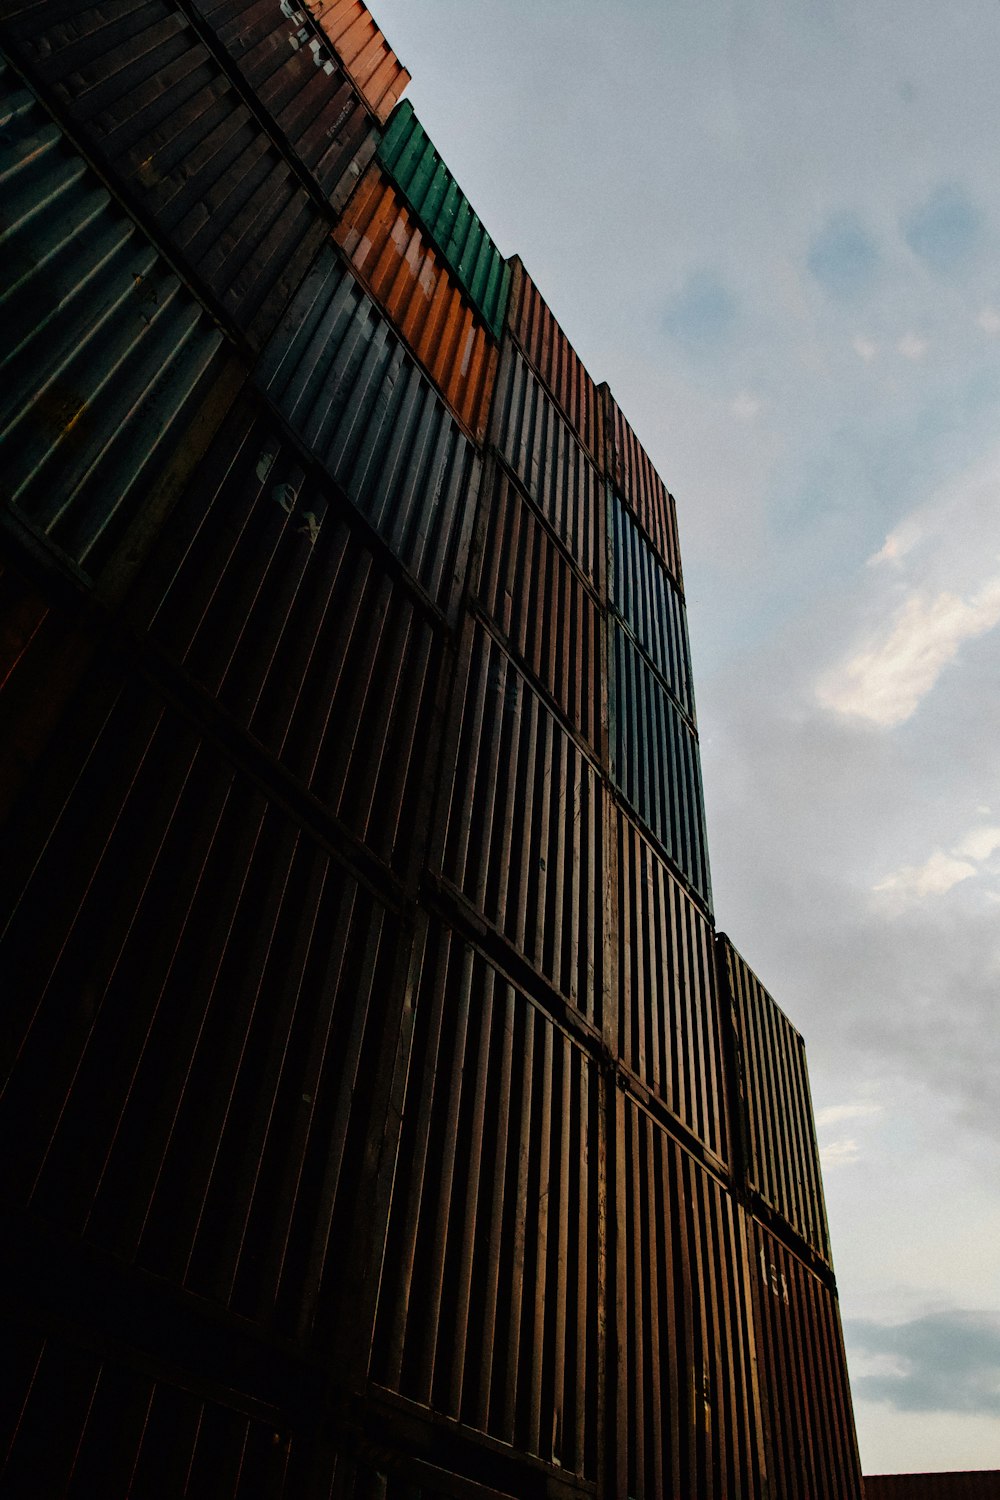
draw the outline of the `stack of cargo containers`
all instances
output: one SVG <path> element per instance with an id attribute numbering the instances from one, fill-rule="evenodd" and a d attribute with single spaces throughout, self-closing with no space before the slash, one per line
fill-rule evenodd
<path id="1" fill-rule="evenodd" d="M 82 7 L 68 0 L 0 0 L 4 103 L 6 391 L 0 406 L 2 703 L 13 730 L 0 748 L 8 895 L 0 951 L 9 998 L 4 1087 L 6 1270 L 17 1306 L 3 1406 L 7 1494 L 406 1497 L 857 1497 L 860 1485 L 801 1042 L 714 924 L 675 504 L 613 397 L 588 374 L 520 260 L 505 261 L 407 102 L 396 103 L 409 77 L 358 0 L 132 0 Z"/>

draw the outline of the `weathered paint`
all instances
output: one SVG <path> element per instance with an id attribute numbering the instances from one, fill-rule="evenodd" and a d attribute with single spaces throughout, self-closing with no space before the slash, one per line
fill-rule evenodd
<path id="1" fill-rule="evenodd" d="M 610 481 L 634 515 L 678 585 L 682 586 L 681 564 L 675 502 L 608 388 L 604 385 L 604 424 L 607 473 Z"/>
<path id="2" fill-rule="evenodd" d="M 595 1478 L 599 1345 L 599 1279 L 601 1116 L 599 1074 L 582 1050 L 469 944 L 442 927 L 430 945 L 416 1008 L 412 1056 L 379 1302 L 372 1373 L 377 1383 L 574 1475 Z"/>
<path id="3" fill-rule="evenodd" d="M 509 310 L 509 326 L 524 353 L 553 396 L 591 458 L 603 470 L 604 463 L 603 418 L 604 401 L 597 387 L 521 261 L 516 255 L 511 261 L 513 279 Z"/>
<path id="4" fill-rule="evenodd" d="M 732 1013 L 747 1143 L 746 1175 L 749 1186 L 796 1231 L 823 1260 L 830 1261 L 830 1243 L 823 1195 L 821 1171 L 803 1038 L 787 1018 L 725 934 L 719 934 L 717 944 L 720 982 Z"/>
<path id="5" fill-rule="evenodd" d="M 773 1493 L 785 1500 L 862 1500 L 862 1482 L 844 1346 L 836 1293 L 823 1283 L 767 1229 L 751 1219 L 748 1230 L 758 1374 L 766 1440 L 767 1465 Z"/>
<path id="6" fill-rule="evenodd" d="M 366 174 L 334 232 L 334 238 L 349 258 L 352 266 L 440 390 L 449 406 L 479 444 L 486 430 L 499 353 L 493 338 L 389 179 L 374 165 Z"/>
<path id="7" fill-rule="evenodd" d="M 468 630 L 453 705 L 452 741 L 446 754 L 452 775 L 441 836 L 443 873 L 534 967 L 596 1027 L 600 1028 L 603 991 L 604 797 L 599 773 L 482 625 L 472 624 Z"/>
<path id="8" fill-rule="evenodd" d="M 504 325 L 510 288 L 510 269 L 420 123 L 409 101 L 404 101 L 395 108 L 376 156 L 380 165 L 391 178 L 496 339 L 499 339 Z"/>
<path id="9" fill-rule="evenodd" d="M 660 1500 L 667 1495 L 704 1500 L 757 1500 L 771 1493 L 765 1486 L 758 1441 L 760 1417 L 756 1384 L 753 1329 L 739 1210 L 732 1197 L 637 1104 L 619 1090 L 617 1096 L 614 1176 L 617 1205 L 616 1236 L 617 1441 L 615 1494 L 619 1500 Z"/>
<path id="10" fill-rule="evenodd" d="M 190 456 L 182 451 L 201 415 L 219 404 L 218 421 L 229 398 L 219 394 L 232 361 L 220 331 L 135 224 L 118 207 L 32 93 L 4 66 L 0 70 L 4 126 L 0 157 L 5 204 L 0 246 L 7 275 L 0 299 L 4 339 L 0 360 L 0 490 L 8 507 L 90 578 L 95 578 L 129 539 L 156 521 L 158 488 L 169 487 Z"/>
<path id="11" fill-rule="evenodd" d="M 608 525 L 610 542 L 609 601 L 621 617 L 647 658 L 657 670 L 684 712 L 695 722 L 694 700 L 685 604 L 683 598 L 614 490 L 608 489 L 609 508 Z"/>
<path id="12" fill-rule="evenodd" d="M 603 625 L 599 603 L 548 528 L 501 467 L 493 465 L 481 513 L 482 533 L 473 572 L 473 591 L 480 606 L 490 615 L 515 659 L 525 666 L 555 702 L 566 722 L 588 741 L 598 759 L 602 757 L 606 736 L 603 729 L 605 666 L 603 658 Z"/>
<path id="13" fill-rule="evenodd" d="M 995 1470 L 885 1475 L 865 1475 L 864 1480 L 864 1500 L 1000 1500 L 1000 1471 Z"/>
<path id="14" fill-rule="evenodd" d="M 616 844 L 618 1052 L 624 1062 L 717 1159 L 729 1160 L 722 1036 L 716 986 L 713 936 L 710 924 L 653 848 L 619 806 L 611 807 L 611 837 Z"/>
<path id="15" fill-rule="evenodd" d="M 516 347 L 509 341 L 504 345 L 495 397 L 491 430 L 495 445 L 599 595 L 604 598 L 606 505 L 600 476 L 553 401 Z"/>
<path id="16" fill-rule="evenodd" d="M 694 731 L 620 623 L 612 616 L 609 622 L 611 670 L 609 688 L 609 712 L 612 777 L 617 788 L 703 902 L 711 908 L 711 890 L 698 743 Z"/>
<path id="17" fill-rule="evenodd" d="M 324 247 L 262 357 L 255 377 L 308 447 L 435 602 L 453 615 L 463 588 L 481 467 L 474 447 L 405 346 L 331 246 Z"/>
<path id="18" fill-rule="evenodd" d="M 399 61 L 368 9 L 360 0 L 299 0 L 307 14 L 313 17 L 331 43 L 338 57 L 380 122 L 386 122 L 397 100 L 410 81 L 410 74 Z M 286 7 L 297 17 L 296 0 L 285 0 Z"/>

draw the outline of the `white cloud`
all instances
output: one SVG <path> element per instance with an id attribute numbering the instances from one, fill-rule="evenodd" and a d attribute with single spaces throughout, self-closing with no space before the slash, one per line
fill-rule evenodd
<path id="1" fill-rule="evenodd" d="M 978 861 L 987 860 L 1000 846 L 1000 827 L 986 826 L 971 831 L 955 847 L 954 854 Z"/>
<path id="2" fill-rule="evenodd" d="M 977 321 L 980 328 L 990 335 L 1000 335 L 1000 313 L 991 306 L 985 306 L 981 312 Z"/>
<path id="3" fill-rule="evenodd" d="M 759 414 L 761 407 L 760 401 L 747 392 L 742 392 L 732 401 L 732 411 L 740 420 L 751 421 Z"/>
<path id="4" fill-rule="evenodd" d="M 956 859 L 941 851 L 937 851 L 921 866 L 903 866 L 873 887 L 875 893 L 890 893 L 902 902 L 919 901 L 929 896 L 944 894 L 957 884 L 975 875 L 975 867 L 966 861 Z"/>
<path id="5" fill-rule="evenodd" d="M 857 1162 L 860 1158 L 860 1150 L 856 1141 L 852 1139 L 844 1139 L 820 1147 L 820 1155 L 821 1163 L 824 1169 L 833 1169 L 840 1166 L 851 1165 Z"/>
<path id="6" fill-rule="evenodd" d="M 867 567 L 873 567 L 884 562 L 898 563 L 914 548 L 924 535 L 923 527 L 917 519 L 909 518 L 887 536 L 881 549 L 867 560 Z"/>
<path id="7" fill-rule="evenodd" d="M 922 360 L 928 349 L 928 341 L 915 333 L 911 332 L 905 335 L 898 341 L 897 349 L 904 357 L 914 362 Z"/>
<path id="8" fill-rule="evenodd" d="M 819 1110 L 816 1116 L 817 1125 L 821 1128 L 849 1119 L 876 1116 L 882 1113 L 884 1108 L 881 1104 L 869 1103 L 850 1103 L 838 1105 L 829 1106 Z"/>
<path id="9" fill-rule="evenodd" d="M 879 352 L 879 347 L 878 343 L 862 335 L 856 335 L 852 341 L 852 347 L 857 355 L 866 363 L 871 363 L 877 356 Z"/>

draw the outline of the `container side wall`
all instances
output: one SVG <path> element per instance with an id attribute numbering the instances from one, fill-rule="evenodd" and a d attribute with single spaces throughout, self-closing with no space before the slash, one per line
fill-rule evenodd
<path id="1" fill-rule="evenodd" d="M 406 348 L 331 247 L 324 247 L 262 358 L 256 378 L 303 441 L 434 601 L 453 614 L 463 587 L 481 468 L 475 449 Z"/>
<path id="2" fill-rule="evenodd" d="M 516 302 L 511 298 L 509 325 L 526 357 L 548 387 L 591 459 L 603 470 L 604 464 L 603 437 L 603 402 L 597 387 L 527 271 L 517 263 L 519 282 Z"/>
<path id="3" fill-rule="evenodd" d="M 385 124 L 396 102 L 410 81 L 410 74 L 399 61 L 365 5 L 359 0 L 304 0 L 304 8 L 316 21 L 332 45 L 338 57 L 380 122 Z"/>
<path id="4" fill-rule="evenodd" d="M 592 1478 L 595 1472 L 599 1204 L 598 1185 L 599 1080 L 585 1054 L 466 942 L 442 928 L 427 961 L 417 1004 L 412 1058 L 377 1319 L 373 1376 L 379 1383 L 481 1432 L 494 1436 L 571 1474 Z"/>
<path id="5" fill-rule="evenodd" d="M 616 493 L 609 489 L 610 576 L 609 599 L 648 659 L 655 667 L 686 714 L 695 721 L 693 686 L 685 607 L 683 599 Z"/>
<path id="6" fill-rule="evenodd" d="M 865 1476 L 864 1481 L 865 1500 L 1000 1500 L 1000 1471 L 987 1471 L 983 1470 L 916 1474 Z"/>
<path id="7" fill-rule="evenodd" d="M 681 564 L 675 505 L 674 501 L 616 401 L 604 387 L 606 395 L 604 423 L 608 475 L 613 485 L 634 515 L 678 585 L 682 586 Z"/>

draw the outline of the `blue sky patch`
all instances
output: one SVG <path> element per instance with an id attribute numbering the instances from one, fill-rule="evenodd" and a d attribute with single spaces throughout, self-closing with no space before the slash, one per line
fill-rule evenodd
<path id="1" fill-rule="evenodd" d="M 909 248 L 935 273 L 946 275 L 960 268 L 976 250 L 982 231 L 982 217 L 978 208 L 964 188 L 959 183 L 947 183 L 940 186 L 902 221 L 902 234 Z"/>
<path id="2" fill-rule="evenodd" d="M 833 216 L 811 242 L 807 262 L 810 273 L 832 297 L 847 300 L 860 295 L 869 288 L 879 270 L 880 254 L 877 244 L 855 215 L 844 213 Z"/>

